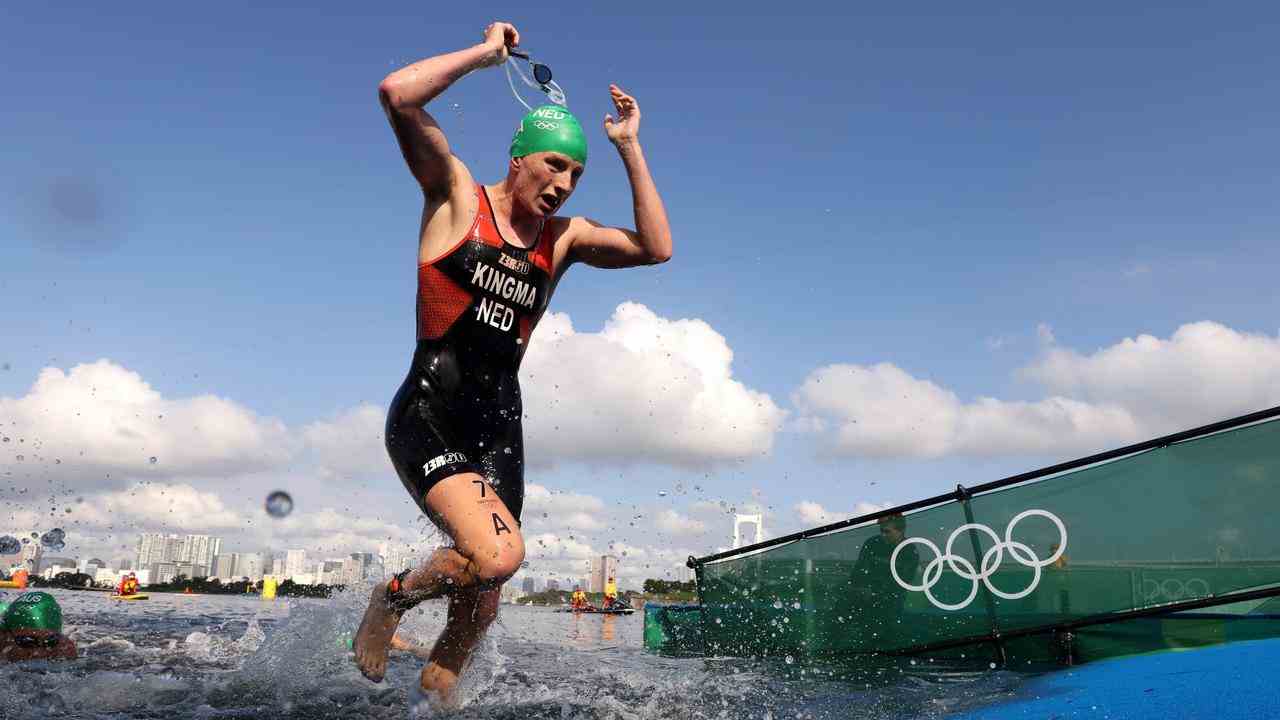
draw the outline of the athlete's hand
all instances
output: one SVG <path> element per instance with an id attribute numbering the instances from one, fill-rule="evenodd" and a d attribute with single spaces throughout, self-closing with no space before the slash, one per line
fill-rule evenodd
<path id="1" fill-rule="evenodd" d="M 606 114 L 604 121 L 604 129 L 609 140 L 618 146 L 631 142 L 635 142 L 638 138 L 641 114 L 638 105 L 633 97 L 625 93 L 617 85 L 611 84 L 609 88 L 611 97 L 617 112 L 617 119 L 611 114 Z"/>
<path id="2" fill-rule="evenodd" d="M 490 65 L 500 65 L 508 59 L 510 47 L 519 46 L 519 34 L 516 28 L 510 23 L 495 21 L 485 28 L 483 45 L 492 52 Z"/>

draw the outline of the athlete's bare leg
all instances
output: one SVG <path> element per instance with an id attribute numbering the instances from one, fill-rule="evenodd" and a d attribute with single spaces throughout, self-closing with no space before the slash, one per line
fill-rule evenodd
<path id="1" fill-rule="evenodd" d="M 461 473 L 444 479 L 432 487 L 425 500 L 431 519 L 453 540 L 453 546 L 439 549 L 422 565 L 404 578 L 400 598 L 403 602 L 394 609 L 389 603 L 385 584 L 376 585 L 353 643 L 357 665 L 365 676 L 378 683 L 384 677 L 389 645 L 404 611 L 422 601 L 448 594 L 497 588 L 517 570 L 524 557 L 524 545 L 518 524 L 506 506 L 479 474 Z M 454 617 L 451 604 L 450 619 L 441 638 L 448 636 Z"/>
<path id="2" fill-rule="evenodd" d="M 436 692 L 441 701 L 447 705 L 453 704 L 452 694 L 461 673 L 486 630 L 497 616 L 501 588 L 495 588 L 456 592 L 451 596 L 446 627 L 432 650 L 430 660 L 421 672 L 420 681 L 423 692 Z"/>

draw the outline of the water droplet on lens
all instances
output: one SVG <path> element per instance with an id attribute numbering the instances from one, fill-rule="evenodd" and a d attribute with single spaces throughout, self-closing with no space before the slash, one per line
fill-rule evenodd
<path id="1" fill-rule="evenodd" d="M 39 538 L 41 545 L 56 551 L 59 551 L 65 548 L 65 531 L 60 528 L 55 528 L 43 534 Z"/>
<path id="2" fill-rule="evenodd" d="M 275 518 L 282 518 L 290 514 L 293 508 L 294 504 L 293 500 L 287 492 L 279 490 L 271 493 L 266 499 L 265 506 L 268 513 Z"/>
<path id="3" fill-rule="evenodd" d="M 784 659 L 787 664 L 793 664 L 794 662 L 794 657 L 791 655 L 786 655 Z"/>
<path id="4" fill-rule="evenodd" d="M 0 536 L 0 555 L 10 555 L 15 554 L 21 551 L 21 542 L 16 538 L 10 535 Z"/>
<path id="5" fill-rule="evenodd" d="M 658 497 L 664 497 L 668 494 L 667 493 L 666 491 L 659 491 L 658 495 L 660 496 Z"/>
<path id="6" fill-rule="evenodd" d="M 783 605 L 781 601 L 779 600 L 775 600 L 772 606 L 776 609 L 782 609 Z"/>
<path id="7" fill-rule="evenodd" d="M 158 460 L 156 456 L 151 456 L 149 459 L 149 463 L 151 464 L 155 464 L 159 461 Z"/>
<path id="8" fill-rule="evenodd" d="M 795 602 L 792 604 L 792 608 L 797 610 L 801 608 L 801 606 L 799 602 Z"/>
<path id="9" fill-rule="evenodd" d="M 521 564 L 521 568 L 528 568 L 529 566 L 529 562 L 524 560 Z"/>

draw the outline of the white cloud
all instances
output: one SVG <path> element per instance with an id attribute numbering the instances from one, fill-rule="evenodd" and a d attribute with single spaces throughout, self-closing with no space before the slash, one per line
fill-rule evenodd
<path id="1" fill-rule="evenodd" d="M 552 529 L 590 531 L 605 528 L 605 522 L 601 519 L 605 510 L 605 503 L 599 498 L 591 495 L 562 491 L 554 491 L 543 485 L 526 481 L 522 517 L 522 522 L 527 531 L 532 530 Z"/>
<path id="2" fill-rule="evenodd" d="M 128 523 L 137 526 L 153 526 L 159 524 L 186 529 L 195 527 L 203 531 L 229 530 L 243 527 L 246 516 L 226 506 L 222 498 L 212 492 L 203 492 L 186 484 L 173 485 L 154 483 L 141 483 L 126 490 L 103 493 L 82 504 L 73 511 L 79 519 L 92 525 L 104 526 L 110 524 Z"/>
<path id="3" fill-rule="evenodd" d="M 706 532 L 708 526 L 703 522 L 684 515 L 672 509 L 667 509 L 658 513 L 654 520 L 654 524 L 659 531 L 672 535 L 698 535 Z"/>
<path id="4" fill-rule="evenodd" d="M 883 458 L 958 455 L 983 456 L 1091 452 L 1280 404 L 1280 338 L 1237 332 L 1218 323 L 1204 322 L 1181 326 L 1167 341 L 1145 334 L 1087 355 L 1055 345 L 1051 329 L 1043 325 L 1038 330 L 1046 346 L 1042 357 L 1018 374 L 1040 385 L 1050 394 L 1039 401 L 1008 401 L 983 397 L 964 403 L 954 392 L 886 363 L 870 366 L 839 364 L 818 368 L 808 376 L 792 398 L 801 414 L 794 426 L 824 438 L 826 450 L 835 455 Z"/>
<path id="5" fill-rule="evenodd" d="M 845 511 L 841 510 L 831 511 L 814 501 L 802 501 L 793 506 L 797 517 L 804 526 L 809 527 L 824 525 L 871 513 L 891 507 L 891 503 L 880 504 L 863 501 L 856 503 L 852 511 Z"/>
<path id="6" fill-rule="evenodd" d="M 732 352 L 724 338 L 702 320 L 660 318 L 642 304 L 626 303 L 619 306 L 600 333 L 576 333 L 567 315 L 550 313 L 540 323 L 523 364 L 526 447 L 532 463 L 547 464 L 565 460 L 607 460 L 697 466 L 723 461 L 754 457 L 768 453 L 785 414 L 767 394 L 748 388 L 732 376 Z"/>
<path id="7" fill-rule="evenodd" d="M 79 480 L 101 481 L 106 473 L 161 478 L 182 475 L 238 474 L 281 465 L 291 456 L 295 445 L 283 423 L 269 418 L 262 418 L 237 403 L 211 395 L 177 399 L 164 398 L 138 375 L 106 359 L 75 366 L 68 373 L 56 368 L 44 368 L 26 396 L 18 398 L 0 397 L 0 416 L 9 421 L 2 432 L 12 440 L 0 447 L 0 463 L 41 467 L 42 477 L 59 478 L 77 475 Z"/>
<path id="8" fill-rule="evenodd" d="M 1126 410 L 1112 406 L 1097 406 L 1059 396 L 1032 403 L 981 398 L 965 405 L 956 394 L 927 380 L 917 379 L 893 365 L 882 363 L 874 366 L 832 365 L 811 372 L 793 398 L 801 413 L 815 417 L 832 430 L 823 434 L 830 454 L 879 458 L 1041 453 L 1102 447 L 1136 437 L 1137 428 Z"/>
<path id="9" fill-rule="evenodd" d="M 1070 395 L 1094 403 L 1111 403 L 1124 408 L 1138 420 L 1145 434 L 1212 421 L 1280 404 L 1280 337 L 1241 332 L 1214 322 L 1198 322 L 1180 326 L 1168 340 L 1145 334 L 1126 339 L 1087 356 L 1068 349 L 1054 348 L 1022 372 L 1024 376 L 1043 385 L 1051 392 Z"/>
<path id="10" fill-rule="evenodd" d="M 830 512 L 820 504 L 812 501 L 802 501 L 794 506 L 797 516 L 801 522 L 807 525 L 823 525 L 843 519 L 839 514 Z"/>
<path id="11" fill-rule="evenodd" d="M 314 422 L 302 428 L 301 434 L 322 478 L 366 475 L 380 471 L 395 474 L 383 443 L 386 409 L 369 404 L 363 404 L 338 414 L 331 419 Z"/>

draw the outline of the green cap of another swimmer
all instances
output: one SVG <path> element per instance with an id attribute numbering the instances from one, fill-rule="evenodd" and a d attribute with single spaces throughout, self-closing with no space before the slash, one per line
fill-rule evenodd
<path id="1" fill-rule="evenodd" d="M 0 623 L 0 629 L 7 631 L 27 629 L 62 631 L 62 613 L 59 605 L 52 595 L 45 592 L 35 591 L 22 594 L 11 602 Z"/>
<path id="2" fill-rule="evenodd" d="M 585 135 L 577 118 L 561 105 L 548 104 L 536 108 L 524 116 L 513 138 L 510 149 L 510 157 L 515 158 L 538 152 L 548 151 L 561 153 L 585 165 L 587 158 L 587 147 Z"/>

